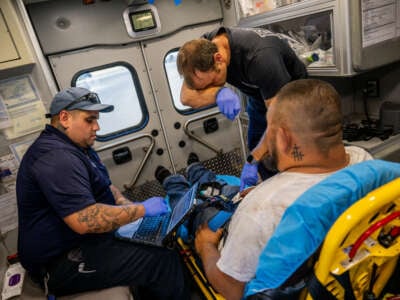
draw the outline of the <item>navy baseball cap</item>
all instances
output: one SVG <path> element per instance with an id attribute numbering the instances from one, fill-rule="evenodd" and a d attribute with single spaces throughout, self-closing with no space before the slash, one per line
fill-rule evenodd
<path id="1" fill-rule="evenodd" d="M 58 114 L 61 110 L 66 110 L 70 111 L 79 109 L 80 110 L 90 111 L 109 112 L 113 111 L 114 107 L 113 105 L 105 104 L 101 104 L 100 100 L 97 94 L 90 91 L 90 90 L 80 87 L 71 87 L 57 93 L 54 97 L 51 103 L 50 108 L 50 113 L 46 114 L 46 117 L 49 118 L 53 116 Z"/>

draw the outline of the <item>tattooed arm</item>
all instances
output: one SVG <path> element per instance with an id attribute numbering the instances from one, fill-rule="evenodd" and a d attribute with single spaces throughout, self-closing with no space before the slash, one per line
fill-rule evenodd
<path id="1" fill-rule="evenodd" d="M 117 205 L 128 205 L 133 203 L 133 202 L 129 200 L 124 197 L 119 189 L 113 185 L 110 185 L 110 188 L 114 197 L 115 201 Z"/>
<path id="2" fill-rule="evenodd" d="M 74 231 L 80 234 L 91 233 L 102 233 L 114 230 L 121 226 L 131 222 L 139 218 L 144 216 L 145 212 L 144 206 L 140 204 L 133 204 L 113 206 L 104 204 L 97 203 L 87 207 L 64 218 L 65 223 Z"/>

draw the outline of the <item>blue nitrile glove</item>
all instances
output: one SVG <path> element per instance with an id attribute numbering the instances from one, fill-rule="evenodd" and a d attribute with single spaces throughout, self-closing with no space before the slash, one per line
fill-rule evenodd
<path id="1" fill-rule="evenodd" d="M 240 191 L 241 191 L 250 186 L 255 186 L 258 180 L 258 164 L 253 164 L 246 162 L 242 170 L 240 180 Z"/>
<path id="2" fill-rule="evenodd" d="M 237 94 L 230 89 L 231 88 L 223 87 L 217 92 L 216 97 L 216 102 L 219 108 L 220 112 L 228 118 L 228 119 L 233 120 L 241 110 L 240 100 Z"/>
<path id="3" fill-rule="evenodd" d="M 161 215 L 167 213 L 169 209 L 167 204 L 164 198 L 162 197 L 152 197 L 148 199 L 147 199 L 141 203 L 144 206 L 145 210 L 145 216 L 156 216 Z"/>

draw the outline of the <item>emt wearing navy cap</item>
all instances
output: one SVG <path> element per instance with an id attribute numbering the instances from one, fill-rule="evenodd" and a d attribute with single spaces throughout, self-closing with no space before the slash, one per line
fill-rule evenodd
<path id="1" fill-rule="evenodd" d="M 17 179 L 17 197 L 19 217 L 19 230 L 18 251 L 21 262 L 34 279 L 52 294 L 63 295 L 118 286 L 135 286 L 150 299 L 188 299 L 181 262 L 177 253 L 169 249 L 140 245 L 116 240 L 113 233 L 119 227 L 145 216 L 155 216 L 167 212 L 168 208 L 163 198 L 153 197 L 136 204 L 126 199 L 116 187 L 112 185 L 107 171 L 96 153 L 91 147 L 94 143 L 99 126 L 98 121 L 99 113 L 111 112 L 114 106 L 106 104 L 101 104 L 98 95 L 86 89 L 77 87 L 72 87 L 57 93 L 50 106 L 50 113 L 45 116 L 51 117 L 51 122 L 26 152 L 20 166 Z"/>

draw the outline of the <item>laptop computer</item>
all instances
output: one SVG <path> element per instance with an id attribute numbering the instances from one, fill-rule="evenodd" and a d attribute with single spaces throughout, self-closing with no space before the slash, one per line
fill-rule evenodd
<path id="1" fill-rule="evenodd" d="M 173 240 L 174 234 L 182 223 L 189 217 L 198 203 L 198 201 L 196 197 L 198 185 L 197 183 L 191 187 L 177 203 L 170 213 L 159 216 L 141 218 L 135 221 L 120 227 L 115 233 L 116 238 L 132 242 L 158 246 L 166 246 Z"/>

